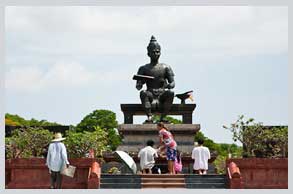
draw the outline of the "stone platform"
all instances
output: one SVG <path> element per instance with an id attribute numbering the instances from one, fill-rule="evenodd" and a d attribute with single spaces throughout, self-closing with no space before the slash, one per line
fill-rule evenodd
<path id="1" fill-rule="evenodd" d="M 129 153 L 134 152 L 138 152 L 142 148 L 146 146 L 146 141 L 152 139 L 155 143 L 154 147 L 159 146 L 159 142 L 158 131 L 156 124 L 121 124 L 118 128 L 119 132 L 123 137 L 123 143 L 116 149 L 119 150 L 125 151 Z M 194 137 L 196 133 L 200 130 L 200 124 L 166 124 L 166 127 L 170 130 L 174 137 L 178 145 L 178 149 L 182 152 L 191 153 L 194 146 Z"/>
<path id="2" fill-rule="evenodd" d="M 192 114 L 195 108 L 196 108 L 196 104 L 172 104 L 172 105 L 168 113 L 168 115 L 181 115 L 182 117 L 182 122 L 185 124 L 192 124 Z M 133 122 L 133 116 L 138 115 L 146 115 L 145 111 L 142 105 L 143 104 L 121 104 L 121 109 L 124 115 L 124 123 L 127 124 L 132 124 Z M 159 114 L 161 113 L 158 110 L 152 109 L 152 113 Z"/>
<path id="3" fill-rule="evenodd" d="M 139 150 L 145 147 L 148 140 L 153 140 L 155 143 L 154 147 L 156 148 L 160 145 L 159 142 L 159 135 L 158 137 L 159 132 L 156 124 L 122 124 L 118 126 L 119 133 L 123 136 L 123 143 L 116 149 L 129 153 L 131 157 L 136 161 L 139 170 L 139 160 L 137 157 Z M 177 143 L 177 149 L 181 151 L 182 154 L 183 170 L 184 173 L 192 173 L 192 167 L 193 161 L 191 158 L 191 153 L 194 146 L 194 139 L 195 135 L 200 129 L 200 124 L 166 124 L 165 126 L 170 130 L 174 137 Z M 167 173 L 167 165 L 166 158 L 160 157 L 156 159 L 156 163 L 161 169 L 163 173 Z M 114 161 L 109 156 L 103 158 L 107 161 Z"/>

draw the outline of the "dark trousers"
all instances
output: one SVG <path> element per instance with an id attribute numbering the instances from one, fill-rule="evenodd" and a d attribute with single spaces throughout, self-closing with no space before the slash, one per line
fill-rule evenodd
<path id="1" fill-rule="evenodd" d="M 50 184 L 51 188 L 57 189 L 61 189 L 62 178 L 62 174 L 61 176 L 60 171 L 59 172 L 51 171 L 50 182 L 51 186 Z"/>

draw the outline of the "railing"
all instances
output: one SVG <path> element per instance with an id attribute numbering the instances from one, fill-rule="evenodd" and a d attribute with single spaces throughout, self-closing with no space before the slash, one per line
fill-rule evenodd
<path id="1" fill-rule="evenodd" d="M 231 189 L 243 189 L 243 184 L 241 175 L 240 171 L 238 167 L 234 162 L 230 162 L 228 165 L 227 169 L 228 183 L 228 187 Z"/>

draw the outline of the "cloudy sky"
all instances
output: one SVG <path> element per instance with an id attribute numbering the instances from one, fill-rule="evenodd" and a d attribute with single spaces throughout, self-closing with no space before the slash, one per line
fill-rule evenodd
<path id="1" fill-rule="evenodd" d="M 5 89 L 5 113 L 18 114 L 27 119 L 44 119 L 68 125 L 79 123 L 84 116 L 96 109 L 108 109 L 116 112 L 119 123 L 123 123 L 123 115 L 120 109 L 120 103 L 140 103 L 139 94 L 135 87 L 135 82 L 131 79 L 139 67 L 149 62 L 146 51 L 151 35 L 156 37 L 162 48 L 161 62 L 169 64 L 175 73 L 175 94 L 194 89 L 194 96 L 197 107 L 193 115 L 194 123 L 200 124 L 203 133 L 217 142 L 232 142 L 230 131 L 223 130 L 222 125 L 227 125 L 236 120 L 238 115 L 244 114 L 247 118 L 252 117 L 266 125 L 288 125 L 288 7 L 223 7 L 196 6 L 192 7 L 170 7 L 6 7 L 6 54 Z M 137 117 L 134 122 L 141 123 L 146 117 Z M 177 98 L 174 103 L 180 103 Z"/>

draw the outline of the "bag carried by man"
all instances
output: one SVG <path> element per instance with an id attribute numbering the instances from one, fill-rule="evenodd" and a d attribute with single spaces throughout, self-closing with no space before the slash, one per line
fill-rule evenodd
<path id="1" fill-rule="evenodd" d="M 61 171 L 61 174 L 69 177 L 73 178 L 75 173 L 76 167 L 71 165 L 70 164 L 68 168 L 67 169 L 66 164 Z"/>

